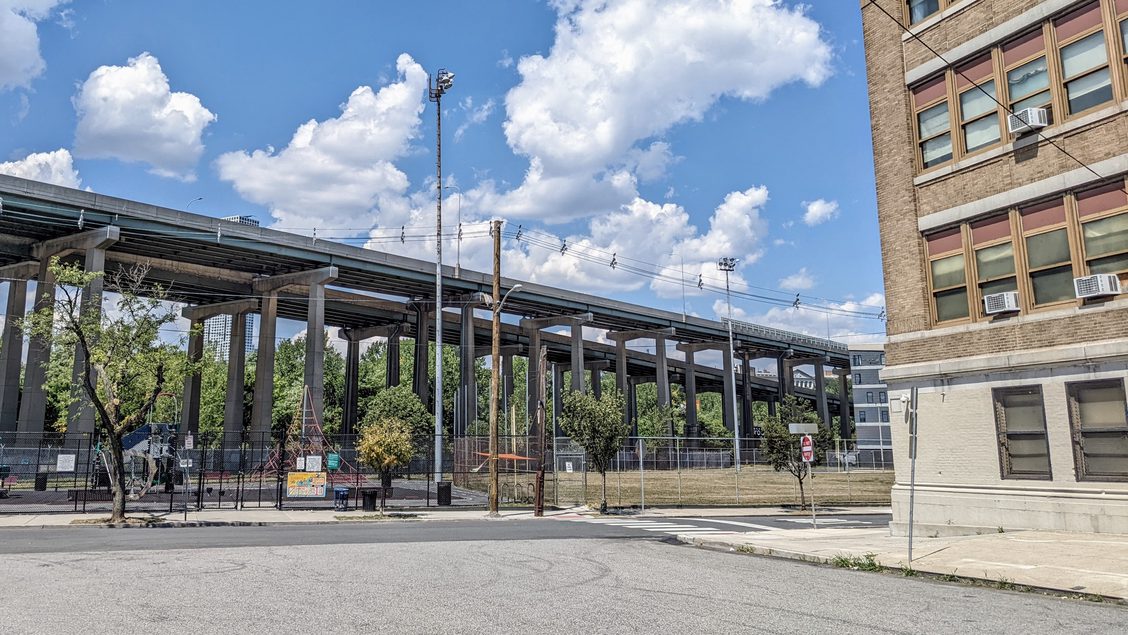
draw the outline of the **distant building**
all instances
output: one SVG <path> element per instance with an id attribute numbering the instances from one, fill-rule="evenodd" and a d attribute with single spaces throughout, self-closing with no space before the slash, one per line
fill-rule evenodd
<path id="1" fill-rule="evenodd" d="M 884 346 L 880 344 L 850 344 L 849 351 L 853 401 L 855 416 L 855 434 L 858 444 L 858 450 L 866 455 L 864 460 L 882 464 L 892 464 L 892 446 L 889 403 L 887 387 L 880 378 L 880 372 L 885 364 Z"/>
<path id="2" fill-rule="evenodd" d="M 232 315 L 220 315 L 204 321 L 203 332 L 205 348 L 214 347 L 218 358 L 227 361 L 229 354 Z M 255 340 L 253 336 L 253 313 L 244 315 L 245 323 L 245 350 L 248 354 L 255 350 Z M 223 220 L 243 225 L 259 227 L 260 222 L 250 215 L 234 215 L 221 218 Z"/>

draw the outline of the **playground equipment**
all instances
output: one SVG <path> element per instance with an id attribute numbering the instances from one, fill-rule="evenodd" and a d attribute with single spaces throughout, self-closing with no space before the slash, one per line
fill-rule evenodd
<path id="1" fill-rule="evenodd" d="M 122 440 L 123 452 L 122 459 L 127 471 L 126 493 L 129 500 L 139 500 L 147 494 L 155 483 L 163 482 L 171 484 L 179 464 L 179 458 L 176 447 L 179 428 L 179 421 L 175 419 L 179 416 L 178 400 L 173 393 L 159 393 L 158 398 L 169 398 L 173 400 L 174 423 L 158 423 L 153 421 L 153 411 L 151 410 L 147 422 L 136 430 L 124 436 Z M 108 457 L 104 448 L 98 448 L 104 465 L 108 465 Z"/>

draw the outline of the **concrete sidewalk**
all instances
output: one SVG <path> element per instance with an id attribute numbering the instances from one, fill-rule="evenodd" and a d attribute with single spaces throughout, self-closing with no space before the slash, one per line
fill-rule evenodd
<path id="1" fill-rule="evenodd" d="M 797 509 L 793 507 L 772 507 L 711 507 L 707 508 L 679 507 L 658 507 L 621 514 L 629 517 L 652 518 L 748 517 L 765 516 L 800 516 L 809 517 L 810 512 Z M 850 507 L 842 506 L 833 506 L 819 509 L 819 513 L 829 515 L 868 515 L 891 514 L 891 507 L 869 506 Z"/>
<path id="2" fill-rule="evenodd" d="M 128 519 L 145 521 L 149 526 L 158 527 L 193 526 L 247 526 L 329 524 L 365 521 L 381 522 L 377 512 L 320 510 L 234 509 L 208 510 L 167 513 L 127 512 Z M 109 513 L 53 514 L 0 515 L 0 528 L 94 527 L 108 526 Z M 486 512 L 480 509 L 387 509 L 387 521 L 406 520 L 487 520 Z M 498 521 L 534 519 L 532 509 L 502 509 Z M 578 512 L 574 509 L 564 510 L 545 510 L 545 517 Z"/>
<path id="3" fill-rule="evenodd" d="M 1007 584 L 1021 585 L 1075 594 L 1080 592 L 1128 601 L 1128 535 L 1021 531 L 1017 532 L 942 538 L 914 538 L 912 569 L 921 572 L 952 575 Z M 890 537 L 888 528 L 825 528 L 777 530 L 711 537 L 699 535 L 677 536 L 681 542 L 706 547 L 830 564 L 836 556 L 863 558 L 870 553 L 881 566 L 899 569 L 909 564 L 906 537 Z"/>

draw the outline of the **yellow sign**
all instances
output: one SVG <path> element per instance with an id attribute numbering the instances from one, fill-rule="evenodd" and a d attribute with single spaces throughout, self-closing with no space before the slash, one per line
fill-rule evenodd
<path id="1" fill-rule="evenodd" d="M 325 497 L 327 484 L 326 472 L 287 472 L 287 497 Z"/>

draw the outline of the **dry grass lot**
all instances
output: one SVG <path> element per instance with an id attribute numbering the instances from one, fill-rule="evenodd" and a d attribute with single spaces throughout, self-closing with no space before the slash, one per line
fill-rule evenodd
<path id="1" fill-rule="evenodd" d="M 774 472 L 770 468 L 745 466 L 738 475 L 734 469 L 667 470 L 638 472 L 608 473 L 608 503 L 615 506 L 640 505 L 645 491 L 645 503 L 649 505 L 786 505 L 799 503 L 799 489 L 796 479 L 791 474 Z M 854 471 L 847 472 L 814 473 L 814 496 L 817 504 L 889 504 L 894 475 L 892 471 Z M 587 474 L 587 490 L 584 498 L 583 473 L 558 473 L 558 499 L 561 504 L 584 501 L 599 504 L 600 477 L 596 472 Z M 811 493 L 811 481 L 806 479 L 804 485 L 808 500 Z"/>

